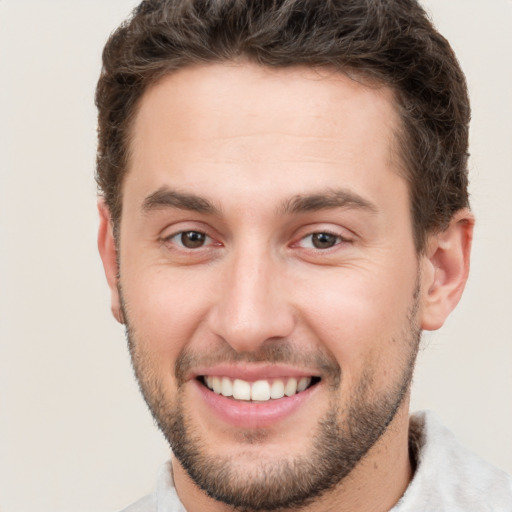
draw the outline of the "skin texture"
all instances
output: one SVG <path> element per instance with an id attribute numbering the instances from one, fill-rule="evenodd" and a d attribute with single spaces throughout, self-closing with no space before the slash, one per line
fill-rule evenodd
<path id="1" fill-rule="evenodd" d="M 400 162 L 394 137 L 398 124 L 391 90 L 367 87 L 340 74 L 299 68 L 272 70 L 241 62 L 184 69 L 166 77 L 145 93 L 134 122 L 130 164 L 123 188 L 123 209 L 117 249 L 107 207 L 100 201 L 99 247 L 112 293 L 112 309 L 116 318 L 127 325 L 132 360 L 145 400 L 174 449 L 173 469 L 177 491 L 187 510 L 231 510 L 233 504 L 248 510 L 292 509 L 354 511 L 388 510 L 402 495 L 412 477 L 407 448 L 409 387 L 421 329 L 438 329 L 460 298 L 467 277 L 473 219 L 468 211 L 459 212 L 445 231 L 431 235 L 425 255 L 415 254 L 407 185 L 399 172 Z M 267 423 L 255 408 L 238 424 L 213 410 L 197 375 L 231 374 L 254 379 L 294 374 L 317 376 L 321 380 L 303 395 L 295 408 Z M 327 233 L 327 244 L 319 246 L 314 234 Z"/>

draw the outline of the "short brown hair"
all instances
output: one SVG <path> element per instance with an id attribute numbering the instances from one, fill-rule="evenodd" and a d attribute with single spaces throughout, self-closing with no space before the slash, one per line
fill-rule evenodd
<path id="1" fill-rule="evenodd" d="M 470 110 L 465 78 L 450 45 L 435 29 L 422 8 L 415 0 L 145 0 L 133 11 L 132 16 L 111 35 L 103 51 L 103 67 L 96 91 L 96 103 L 99 112 L 98 123 L 97 183 L 111 212 L 114 226 L 118 225 L 122 208 L 121 188 L 128 163 L 130 131 L 138 103 L 148 86 L 167 74 L 189 65 L 233 60 L 243 58 L 264 66 L 283 67 L 302 65 L 334 68 L 343 73 L 351 73 L 389 87 L 394 91 L 402 126 L 398 137 L 405 176 L 409 184 L 416 249 L 422 251 L 428 233 L 445 228 L 456 211 L 468 206 L 467 151 Z"/>

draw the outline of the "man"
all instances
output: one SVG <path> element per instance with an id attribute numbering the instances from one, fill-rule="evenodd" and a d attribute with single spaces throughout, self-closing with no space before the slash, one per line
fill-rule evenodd
<path id="1" fill-rule="evenodd" d="M 151 0 L 143 2 L 107 42 L 97 96 L 99 115 L 98 183 L 101 190 L 99 248 L 112 294 L 112 313 L 126 328 L 132 362 L 144 399 L 174 452 L 153 494 L 130 507 L 128 511 L 167 511 L 289 510 L 322 511 L 512 510 L 512 480 L 464 450 L 431 415 L 421 414 L 409 418 L 408 406 L 413 369 L 422 330 L 438 330 L 459 301 L 467 278 L 473 223 L 467 196 L 467 138 L 470 113 L 464 77 L 446 40 L 438 34 L 414 0 L 265 1 L 261 0 Z"/>

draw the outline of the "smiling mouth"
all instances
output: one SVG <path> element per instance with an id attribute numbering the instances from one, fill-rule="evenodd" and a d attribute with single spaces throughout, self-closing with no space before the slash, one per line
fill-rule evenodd
<path id="1" fill-rule="evenodd" d="M 253 382 L 249 382 L 241 379 L 232 379 L 228 377 L 212 376 L 201 376 L 197 378 L 203 385 L 215 393 L 231 399 L 242 401 L 263 402 L 281 399 L 285 397 L 291 397 L 304 391 L 319 383 L 321 379 L 315 376 L 298 378 L 291 377 L 287 378 L 277 378 L 266 380 L 258 380 Z"/>

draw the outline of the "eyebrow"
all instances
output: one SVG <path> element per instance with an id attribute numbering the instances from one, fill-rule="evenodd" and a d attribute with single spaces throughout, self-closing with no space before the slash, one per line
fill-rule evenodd
<path id="1" fill-rule="evenodd" d="M 308 212 L 339 208 L 345 208 L 366 210 L 374 215 L 378 212 L 378 208 L 374 204 L 355 193 L 349 190 L 343 189 L 331 190 L 324 192 L 311 194 L 297 195 L 293 197 L 284 203 L 282 210 L 284 214 L 304 213 Z"/>
<path id="2" fill-rule="evenodd" d="M 366 210 L 373 214 L 377 213 L 378 209 L 374 204 L 349 190 L 342 189 L 316 193 L 296 195 L 284 202 L 277 211 L 282 214 L 293 214 L 339 208 L 352 208 Z M 206 198 L 189 193 L 182 192 L 163 186 L 145 198 L 142 205 L 142 211 L 146 213 L 165 208 L 174 208 L 212 215 L 220 215 L 220 210 Z"/>
<path id="3" fill-rule="evenodd" d="M 164 208 L 174 208 L 192 211 L 205 214 L 218 214 L 219 210 L 211 202 L 204 198 L 193 194 L 181 192 L 164 186 L 159 189 L 145 198 L 142 205 L 142 211 L 145 213 Z"/>

